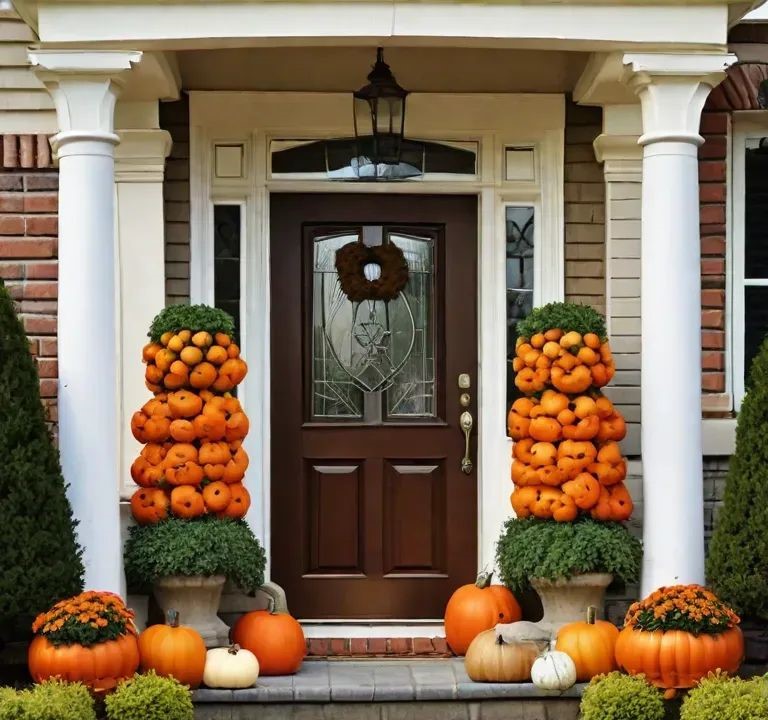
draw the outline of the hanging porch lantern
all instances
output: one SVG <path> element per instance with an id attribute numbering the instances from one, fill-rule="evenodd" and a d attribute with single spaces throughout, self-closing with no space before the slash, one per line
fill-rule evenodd
<path id="1" fill-rule="evenodd" d="M 396 166 L 400 164 L 405 120 L 405 103 L 408 91 L 399 86 L 389 67 L 383 60 L 383 48 L 378 48 L 376 62 L 368 76 L 368 84 L 354 93 L 354 125 L 359 175 L 369 174 L 375 177 L 381 175 L 380 166 Z M 361 165 L 372 165 L 371 171 L 363 174 Z"/>

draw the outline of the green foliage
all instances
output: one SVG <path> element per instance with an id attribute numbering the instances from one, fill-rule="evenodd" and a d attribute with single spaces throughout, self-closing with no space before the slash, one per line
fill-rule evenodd
<path id="1" fill-rule="evenodd" d="M 528 588 L 530 577 L 554 580 L 592 572 L 612 573 L 616 579 L 626 582 L 635 582 L 639 576 L 642 553 L 641 543 L 621 523 L 598 522 L 586 517 L 569 524 L 534 518 L 521 519 L 513 518 L 506 521 L 502 534 L 498 542 L 496 559 L 500 577 L 504 584 L 517 592 Z"/>
<path id="2" fill-rule="evenodd" d="M 75 540 L 75 523 L 66 494 L 57 451 L 49 433 L 40 397 L 37 371 L 22 324 L 16 316 L 9 293 L 0 280 L 0 457 L 2 461 L 0 478 L 0 641 L 29 637 L 32 619 L 61 598 L 76 594 L 82 587 L 83 568 L 80 549 Z"/>
<path id="3" fill-rule="evenodd" d="M 518 322 L 517 327 L 518 335 L 530 338 L 534 334 L 551 329 L 560 329 L 566 332 L 575 331 L 583 335 L 589 333 L 595 333 L 603 340 L 606 336 L 605 320 L 601 314 L 589 306 L 565 302 L 555 302 L 536 308 L 524 319 Z"/>
<path id="4" fill-rule="evenodd" d="M 724 494 L 724 503 L 717 517 L 709 551 L 707 574 L 710 585 L 721 598 L 732 606 L 737 613 L 764 621 L 768 620 L 768 504 L 768 340 L 765 341 L 752 365 L 750 372 L 750 388 L 743 401 L 737 422 L 735 454 L 731 458 Z"/>
<path id="5" fill-rule="evenodd" d="M 114 692 L 107 696 L 105 702 L 107 720 L 193 720 L 194 711 L 190 690 L 173 678 L 161 677 L 151 671 L 144 675 L 137 675 L 130 679 L 122 681 Z"/>
<path id="6" fill-rule="evenodd" d="M 582 720 L 663 720 L 665 716 L 665 708 L 661 692 L 649 684 L 643 676 L 630 676 L 615 671 L 605 675 L 599 675 L 592 679 L 583 694 L 580 707 Z"/>
<path id="7" fill-rule="evenodd" d="M 680 720 L 765 720 L 768 716 L 768 678 L 754 678 L 750 680 L 743 680 L 739 678 L 729 678 L 725 675 L 713 674 L 700 681 L 699 685 L 690 692 L 683 702 L 680 715 Z"/>
<path id="8" fill-rule="evenodd" d="M 265 554 L 261 545 L 245 522 L 209 516 L 193 520 L 170 518 L 157 524 L 131 527 L 125 550 L 125 568 L 129 586 L 145 591 L 157 578 L 176 575 L 201 576 L 224 575 L 246 592 L 254 592 L 262 585 L 265 562 Z"/>
<path id="9" fill-rule="evenodd" d="M 15 691 L 9 688 L 0 688 L 0 720 L 97 720 L 93 699 L 88 689 L 80 683 L 68 683 L 55 680 L 49 680 L 35 686 L 30 690 Z"/>
<path id="10" fill-rule="evenodd" d="M 172 305 L 162 310 L 152 321 L 148 335 L 153 341 L 158 342 L 163 334 L 170 331 L 175 333 L 183 329 L 188 329 L 193 332 L 204 331 L 214 334 L 218 332 L 222 332 L 233 336 L 235 327 L 233 318 L 223 310 L 205 305 Z"/>

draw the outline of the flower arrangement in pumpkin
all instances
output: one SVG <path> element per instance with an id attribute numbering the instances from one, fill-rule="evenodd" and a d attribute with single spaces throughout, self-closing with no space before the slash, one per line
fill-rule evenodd
<path id="1" fill-rule="evenodd" d="M 166 307 L 153 321 L 149 334 L 151 342 L 144 347 L 142 354 L 146 368 L 145 377 L 147 388 L 155 394 L 131 419 L 133 436 L 145 446 L 131 466 L 131 477 L 140 487 L 131 499 L 132 516 L 141 524 L 157 523 L 172 514 L 189 520 L 209 513 L 236 519 L 244 516 L 250 504 L 250 497 L 242 482 L 250 461 L 242 444 L 249 430 L 249 421 L 233 391 L 246 376 L 247 366 L 233 340 L 234 322 L 228 314 L 215 308 L 199 305 Z"/>
<path id="2" fill-rule="evenodd" d="M 592 308 L 565 303 L 554 303 L 535 310 L 518 325 L 519 336 L 513 361 L 516 387 L 524 394 L 512 404 L 508 417 L 508 433 L 515 442 L 513 448 L 512 478 L 515 488 L 510 500 L 518 517 L 551 518 L 560 522 L 572 522 L 582 513 L 600 521 L 625 521 L 633 511 L 632 499 L 624 483 L 627 472 L 627 463 L 618 444 L 626 436 L 626 421 L 601 390 L 615 375 L 615 366 L 602 317 Z"/>

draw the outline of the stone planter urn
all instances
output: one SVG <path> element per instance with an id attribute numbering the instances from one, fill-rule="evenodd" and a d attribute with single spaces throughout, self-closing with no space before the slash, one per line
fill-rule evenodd
<path id="1" fill-rule="evenodd" d="M 219 605 L 226 578 L 222 576 L 170 576 L 156 580 L 153 589 L 156 600 L 165 615 L 170 608 L 179 612 L 180 624 L 194 628 L 202 637 L 207 647 L 216 647 L 229 644 L 229 628 L 218 616 Z"/>
<path id="2" fill-rule="evenodd" d="M 538 578 L 531 578 L 530 583 L 540 597 L 544 613 L 542 619 L 536 624 L 554 636 L 563 625 L 585 619 L 589 606 L 595 606 L 599 612 L 603 609 L 606 589 L 613 580 L 613 575 L 606 573 L 590 573 L 554 581 Z"/>

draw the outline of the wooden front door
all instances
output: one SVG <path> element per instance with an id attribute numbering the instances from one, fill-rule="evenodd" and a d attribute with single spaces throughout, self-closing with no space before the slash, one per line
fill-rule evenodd
<path id="1" fill-rule="evenodd" d="M 471 394 L 469 411 L 477 420 L 477 197 L 447 196 L 276 194 L 271 197 L 271 578 L 286 590 L 290 609 L 298 618 L 387 619 L 441 618 L 452 590 L 475 577 L 477 560 L 477 474 L 462 471 L 465 443 L 460 423 L 462 392 Z M 370 247 L 392 244 L 399 248 L 408 265 L 407 284 L 397 299 L 350 301 L 341 288 L 335 264 L 336 251 L 351 242 Z M 459 375 L 469 376 L 471 388 L 459 389 Z M 475 425 L 469 451 L 476 465 Z"/>

